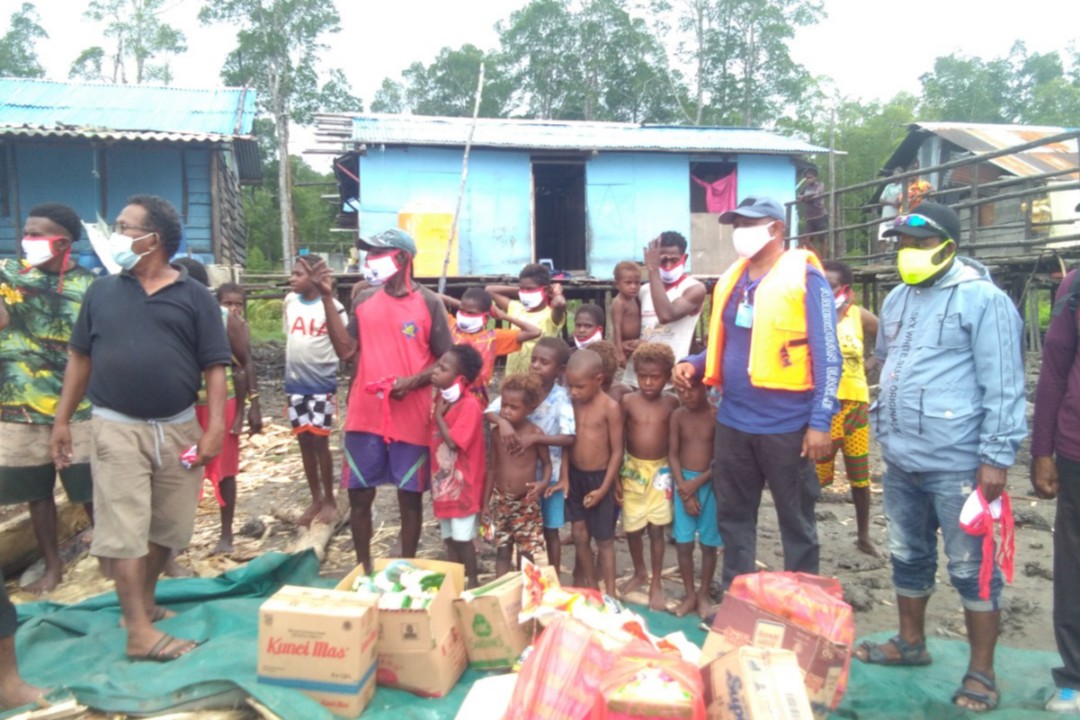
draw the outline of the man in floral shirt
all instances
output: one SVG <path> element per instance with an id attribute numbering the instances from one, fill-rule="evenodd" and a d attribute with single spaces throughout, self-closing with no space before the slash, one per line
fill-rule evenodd
<path id="1" fill-rule="evenodd" d="M 42 593 L 52 590 L 61 581 L 62 567 L 58 552 L 56 507 L 53 494 L 57 472 L 50 453 L 49 441 L 67 360 L 68 341 L 84 295 L 94 276 L 72 260 L 72 245 L 81 237 L 81 222 L 75 211 L 65 205 L 50 203 L 32 208 L 26 221 L 21 246 L 22 260 L 0 259 L 0 438 L 0 505 L 29 503 L 32 522 L 47 567 L 43 576 L 27 587 L 29 592 Z M 84 400 L 73 417 L 73 464 L 59 473 L 70 502 L 85 504 L 88 514 L 91 510 L 92 489 L 89 459 L 90 440 L 89 425 L 90 405 Z"/>

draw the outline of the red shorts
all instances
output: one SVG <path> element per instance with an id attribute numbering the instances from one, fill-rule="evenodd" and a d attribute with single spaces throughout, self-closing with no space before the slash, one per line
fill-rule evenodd
<path id="1" fill-rule="evenodd" d="M 237 398 L 229 398 L 226 403 L 225 420 L 226 431 L 221 453 L 204 467 L 204 479 L 210 480 L 215 492 L 215 496 L 219 505 L 225 504 L 220 492 L 219 485 L 223 478 L 234 477 L 238 474 L 240 449 L 239 436 L 230 433 L 237 414 Z M 203 405 L 195 405 L 196 416 L 201 427 L 205 430 L 208 420 L 208 407 Z M 200 500 L 203 495 L 200 490 Z"/>

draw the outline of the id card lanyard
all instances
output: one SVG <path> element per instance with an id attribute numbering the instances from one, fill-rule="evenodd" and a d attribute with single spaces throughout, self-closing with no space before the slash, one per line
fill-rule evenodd
<path id="1" fill-rule="evenodd" d="M 735 319 L 735 326 L 740 328 L 751 329 L 753 325 L 753 304 L 750 295 L 760 283 L 764 276 L 756 280 L 750 281 L 744 286 L 742 297 L 737 307 Z"/>

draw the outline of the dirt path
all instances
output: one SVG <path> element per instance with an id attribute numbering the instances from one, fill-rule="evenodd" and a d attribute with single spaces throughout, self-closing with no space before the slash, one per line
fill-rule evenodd
<path id="1" fill-rule="evenodd" d="M 279 347 L 263 346 L 257 350 L 265 415 L 272 421 L 264 435 L 244 442 L 235 528 L 239 533 L 231 556 L 210 556 L 219 532 L 218 510 L 208 485 L 201 504 L 193 543 L 180 561 L 202 576 L 218 574 L 267 551 L 284 551 L 296 536 L 295 520 L 307 505 L 308 492 L 296 446 L 283 415 L 281 387 L 283 353 Z M 1015 585 L 1004 592 L 1002 643 L 1014 647 L 1053 650 L 1051 577 L 1053 504 L 1029 496 L 1026 472 L 1028 457 L 1026 446 L 1009 478 L 1017 524 Z M 837 482 L 825 491 L 817 509 L 823 574 L 839 577 L 855 610 L 858 635 L 895 628 L 896 619 L 889 564 L 856 551 L 854 513 L 839 462 Z M 948 584 L 943 557 L 938 565 L 939 590 L 930 603 L 927 628 L 935 636 L 956 638 L 964 636 L 963 617 L 958 596 Z M 112 588 L 99 574 L 94 560 L 85 557 L 67 570 L 65 581 L 48 599 L 69 603 Z M 377 555 L 389 553 L 400 534 L 395 494 L 384 490 L 376 496 L 373 550 Z M 759 517 L 758 562 L 763 569 L 782 569 L 778 528 L 770 496 L 766 493 Z M 341 577 L 355 566 L 351 540 L 347 526 L 331 541 L 322 572 L 326 577 Z M 441 558 L 443 550 L 428 499 L 420 555 Z M 879 483 L 874 484 L 872 511 L 873 539 L 881 549 L 887 546 Z M 665 592 L 670 601 L 681 596 L 673 545 L 666 555 Z M 617 567 L 620 575 L 629 573 L 630 563 L 625 541 L 617 542 Z M 885 471 L 876 446 L 872 447 L 871 470 L 875 480 Z M 488 550 L 481 558 L 481 572 L 492 577 L 495 556 Z M 572 566 L 573 548 L 564 549 L 564 570 Z M 331 440 L 335 461 L 340 457 L 340 434 Z M 17 602 L 35 599 L 24 594 L 13 593 Z"/>

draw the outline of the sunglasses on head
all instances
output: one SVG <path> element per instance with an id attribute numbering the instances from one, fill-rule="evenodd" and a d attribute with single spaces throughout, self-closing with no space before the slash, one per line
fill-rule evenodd
<path id="1" fill-rule="evenodd" d="M 943 228 L 931 219 L 919 214 L 914 213 L 896 216 L 893 225 L 894 228 L 912 227 L 917 228 L 929 228 L 939 234 L 944 238 L 951 239 L 950 233 Z"/>

